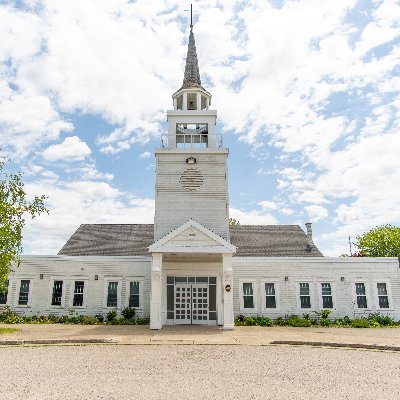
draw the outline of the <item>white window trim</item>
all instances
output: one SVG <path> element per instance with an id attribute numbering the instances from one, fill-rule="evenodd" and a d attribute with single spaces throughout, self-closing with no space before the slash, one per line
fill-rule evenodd
<path id="1" fill-rule="evenodd" d="M 296 297 L 297 311 L 306 314 L 310 312 L 315 311 L 316 307 L 315 308 L 314 289 L 314 281 L 309 279 L 300 279 L 302 280 L 297 280 L 295 281 L 296 285 Z M 311 308 L 303 308 L 301 307 L 300 294 L 300 283 L 308 283 L 309 285 L 309 292 Z"/>
<path id="2" fill-rule="evenodd" d="M 87 294 L 89 277 L 84 277 L 74 276 L 76 277 L 71 277 L 70 281 L 69 300 L 69 307 L 75 309 L 85 309 L 87 306 Z M 84 281 L 83 301 L 83 305 L 81 306 L 73 306 L 74 293 L 75 289 L 75 282 L 78 281 Z"/>
<path id="3" fill-rule="evenodd" d="M 32 294 L 33 284 L 34 278 L 30 276 L 21 276 L 16 279 L 16 289 L 15 293 L 14 306 L 20 308 L 30 308 L 32 303 Z M 28 301 L 27 305 L 22 305 L 18 304 L 19 300 L 19 296 L 21 284 L 22 283 L 20 282 L 24 280 L 28 280 L 30 281 L 29 288 Z"/>
<path id="4" fill-rule="evenodd" d="M 375 304 L 376 306 L 376 310 L 384 312 L 385 311 L 392 311 L 394 310 L 393 305 L 392 295 L 391 284 L 390 280 L 386 279 L 374 279 L 373 282 Z M 386 284 L 388 300 L 389 302 L 389 308 L 380 308 L 379 305 L 379 298 L 377 284 L 379 283 L 384 283 Z"/>
<path id="5" fill-rule="evenodd" d="M 105 277 L 104 280 L 104 289 L 103 304 L 103 308 L 108 310 L 121 309 L 121 301 L 122 281 L 122 277 L 118 276 L 120 277 Z M 117 293 L 117 307 L 107 307 L 108 287 L 108 283 L 111 282 L 118 282 Z"/>
<path id="6" fill-rule="evenodd" d="M 246 313 L 257 313 L 258 311 L 258 291 L 257 280 L 255 279 L 240 279 L 239 282 L 240 304 L 240 311 Z M 243 283 L 250 283 L 252 284 L 253 292 L 253 308 L 244 308 L 244 300 L 243 295 L 244 297 L 243 288 Z"/>
<path id="7" fill-rule="evenodd" d="M 143 310 L 143 306 L 144 288 L 144 277 L 127 277 L 126 280 L 125 301 L 125 307 L 129 307 L 130 289 L 130 283 L 133 282 L 139 282 L 139 307 L 135 307 L 136 310 Z"/>
<path id="8" fill-rule="evenodd" d="M 353 300 L 354 308 L 355 311 L 368 312 L 372 310 L 371 304 L 372 300 L 371 296 L 370 287 L 369 281 L 367 279 L 363 280 L 364 279 L 360 279 L 356 280 L 353 280 L 352 283 Z M 363 283 L 365 286 L 365 292 L 367 303 L 367 308 L 358 308 L 357 301 L 356 287 L 356 283 Z"/>
<path id="9" fill-rule="evenodd" d="M 280 302 L 280 293 L 279 280 L 275 279 L 266 279 L 264 278 L 261 282 L 262 288 L 261 293 L 262 291 L 262 312 L 273 312 L 280 311 L 281 307 Z M 272 283 L 274 284 L 275 294 L 276 307 L 274 308 L 266 308 L 266 295 L 265 284 L 268 283 Z"/>
<path id="10" fill-rule="evenodd" d="M 67 280 L 65 276 L 50 276 L 49 283 L 49 297 L 48 308 L 55 309 L 61 309 L 65 308 L 66 288 L 67 284 Z M 54 283 L 56 281 L 63 281 L 62 290 L 61 306 L 56 305 L 52 305 L 52 298 Z"/>
<path id="11" fill-rule="evenodd" d="M 319 309 L 322 310 L 331 310 L 333 313 L 336 309 L 336 285 L 334 280 L 328 279 L 324 279 L 326 280 L 319 280 L 317 281 L 318 287 L 318 297 Z M 333 305 L 333 308 L 323 308 L 322 287 L 323 282 L 324 283 L 330 283 L 331 285 L 331 293 Z"/>

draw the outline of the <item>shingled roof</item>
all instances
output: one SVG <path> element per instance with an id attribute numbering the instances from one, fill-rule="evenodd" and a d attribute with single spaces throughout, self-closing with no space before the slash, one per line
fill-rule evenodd
<path id="1" fill-rule="evenodd" d="M 154 241 L 154 226 L 150 224 L 82 224 L 58 253 L 59 255 L 80 256 L 149 256 L 148 248 Z M 269 257 L 317 257 L 323 254 L 314 246 L 308 246 L 308 237 L 298 225 L 238 225 L 230 227 L 231 242 L 238 247 L 236 256 Z"/>

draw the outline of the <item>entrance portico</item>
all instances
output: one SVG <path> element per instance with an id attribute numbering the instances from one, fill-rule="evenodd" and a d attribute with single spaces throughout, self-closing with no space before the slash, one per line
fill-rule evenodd
<path id="1" fill-rule="evenodd" d="M 233 329 L 234 325 L 233 317 L 232 284 L 232 256 L 236 251 L 236 247 L 195 221 L 191 219 L 150 246 L 149 250 L 152 254 L 151 289 L 150 329 L 160 329 L 164 325 L 184 324 L 215 325 L 223 325 L 224 329 Z"/>

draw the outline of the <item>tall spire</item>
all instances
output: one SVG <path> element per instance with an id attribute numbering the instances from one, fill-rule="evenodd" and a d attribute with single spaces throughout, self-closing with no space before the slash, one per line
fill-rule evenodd
<path id="1" fill-rule="evenodd" d="M 201 87 L 201 83 L 198 62 L 197 55 L 193 31 L 192 8 L 191 4 L 191 19 L 189 40 L 187 56 L 184 77 L 183 84 L 182 88 L 197 87 Z"/>

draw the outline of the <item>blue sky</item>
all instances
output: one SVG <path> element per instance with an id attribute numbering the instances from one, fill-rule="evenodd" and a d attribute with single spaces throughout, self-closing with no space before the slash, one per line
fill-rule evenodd
<path id="1" fill-rule="evenodd" d="M 391 0 L 234 1 L 199 0 L 194 2 L 196 43 L 203 86 L 214 95 L 212 107 L 218 110 L 218 129 L 230 150 L 229 165 L 230 213 L 243 224 L 304 224 L 311 220 L 316 242 L 324 254 L 333 256 L 348 252 L 348 239 L 383 223 L 400 224 L 400 132 L 400 2 Z M 172 107 L 171 95 L 181 86 L 188 38 L 190 1 L 60 0 L 0 1 L 0 145 L 12 161 L 11 169 L 23 171 L 29 194 L 47 194 L 50 214 L 27 223 L 23 248 L 26 254 L 55 254 L 81 223 L 153 223 L 155 174 L 154 151 L 166 129 L 166 110 Z"/>

